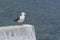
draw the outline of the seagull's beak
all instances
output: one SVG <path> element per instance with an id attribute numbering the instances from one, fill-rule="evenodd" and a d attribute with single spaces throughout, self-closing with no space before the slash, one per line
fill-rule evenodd
<path id="1" fill-rule="evenodd" d="M 26 12 L 25 15 L 27 15 Z"/>
<path id="2" fill-rule="evenodd" d="M 27 15 L 26 13 L 25 15 Z"/>

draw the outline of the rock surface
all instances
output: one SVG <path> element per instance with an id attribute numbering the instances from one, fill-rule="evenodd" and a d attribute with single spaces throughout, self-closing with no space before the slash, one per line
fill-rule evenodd
<path id="1" fill-rule="evenodd" d="M 0 27 L 0 40 L 36 40 L 35 33 L 34 26 L 27 24 L 22 24 L 24 25 L 20 25 L 10 26 L 5 26 L 7 27 L 3 26 L 5 27 Z"/>

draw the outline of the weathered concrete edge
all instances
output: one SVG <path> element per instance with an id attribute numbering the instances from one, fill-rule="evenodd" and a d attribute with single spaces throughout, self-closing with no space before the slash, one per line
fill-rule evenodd
<path id="1" fill-rule="evenodd" d="M 0 31 L 3 30 L 11 30 L 18 29 L 30 27 L 35 27 L 33 25 L 27 24 L 21 24 L 23 25 L 18 25 L 8 26 L 4 26 L 0 27 Z"/>

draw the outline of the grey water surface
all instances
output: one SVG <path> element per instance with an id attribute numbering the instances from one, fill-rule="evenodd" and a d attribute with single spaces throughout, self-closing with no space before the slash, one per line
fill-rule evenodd
<path id="1" fill-rule="evenodd" d="M 20 13 L 23 11 L 27 13 L 25 21 L 24 20 L 23 24 L 31 24 L 35 26 L 36 34 L 36 36 L 37 40 L 60 40 L 60 0 L 0 0 L 0 26 L 4 26 L 13 25 L 19 25 L 19 23 L 15 22 L 14 19 L 16 19 L 19 15 L 20 17 Z"/>

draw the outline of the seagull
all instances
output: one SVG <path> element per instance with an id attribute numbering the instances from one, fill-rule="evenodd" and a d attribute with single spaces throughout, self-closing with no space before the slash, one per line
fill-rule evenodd
<path id="1" fill-rule="evenodd" d="M 21 12 L 21 16 L 17 17 L 14 21 L 18 22 L 19 23 L 23 23 L 24 22 L 26 13 L 25 12 Z"/>

